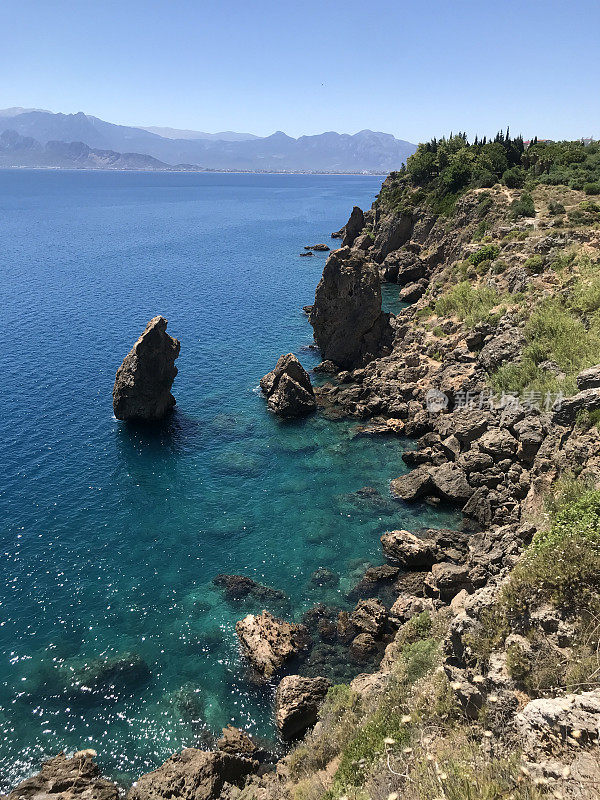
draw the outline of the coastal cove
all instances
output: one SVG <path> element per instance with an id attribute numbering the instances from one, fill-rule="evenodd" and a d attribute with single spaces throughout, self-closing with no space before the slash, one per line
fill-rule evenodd
<path id="1" fill-rule="evenodd" d="M 232 606 L 212 581 L 218 573 L 242 574 L 285 592 L 290 602 L 273 610 L 297 621 L 315 602 L 350 607 L 345 595 L 359 581 L 367 565 L 383 563 L 379 537 L 388 529 L 457 527 L 459 515 L 424 505 L 407 506 L 390 498 L 389 481 L 408 471 L 400 456 L 409 444 L 403 439 L 355 437 L 357 420 L 331 421 L 318 415 L 285 424 L 268 412 L 256 385 L 282 353 L 293 351 L 308 370 L 320 360 L 312 345 L 312 331 L 301 307 L 312 302 L 327 254 L 299 259 L 303 245 L 329 241 L 355 204 L 368 209 L 382 182 L 374 176 L 68 172 L 0 170 L 1 292 L 8 342 L 0 357 L 3 375 L 0 503 L 2 530 L 4 594 L 0 608 L 0 791 L 6 791 L 60 749 L 95 748 L 104 775 L 127 783 L 185 746 L 200 745 L 229 722 L 272 740 L 271 686 L 259 690 L 248 685 L 235 634 L 235 621 L 262 608 L 257 601 Z M 148 321 L 158 313 L 169 319 L 169 333 L 181 341 L 174 417 L 156 430 L 127 425 L 112 416 L 111 391 L 117 367 Z M 95 659 L 125 654 L 144 660 L 135 681 L 118 696 L 99 700 L 80 693 L 66 701 L 56 684 L 56 674 Z M 310 579 L 320 566 L 340 576 L 337 585 L 321 586 Z M 384 309 L 399 310 L 397 286 L 384 288 Z"/>

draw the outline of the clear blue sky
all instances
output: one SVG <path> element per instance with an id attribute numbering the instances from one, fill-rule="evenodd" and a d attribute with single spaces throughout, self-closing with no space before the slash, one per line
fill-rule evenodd
<path id="1" fill-rule="evenodd" d="M 353 133 L 363 128 L 386 131 L 415 142 L 458 129 L 489 134 L 509 123 L 512 131 L 547 138 L 600 137 L 600 0 L 433 0 L 424 3 L 389 0 L 119 0 L 2 0 L 0 7 L 0 107 L 17 105 L 69 112 L 83 111 L 111 121 L 127 124 L 164 125 L 208 131 L 236 130 L 265 135 L 280 129 L 293 136 L 330 130 Z"/>

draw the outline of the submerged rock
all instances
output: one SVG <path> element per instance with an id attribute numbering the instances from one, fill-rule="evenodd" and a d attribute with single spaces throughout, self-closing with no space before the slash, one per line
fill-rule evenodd
<path id="1" fill-rule="evenodd" d="M 159 768 L 140 777 L 128 792 L 126 800 L 165 800 L 175 797 L 179 800 L 217 800 L 228 785 L 242 785 L 246 777 L 258 769 L 258 761 L 222 752 L 208 752 L 193 748 L 189 748 L 172 756 Z"/>
<path id="2" fill-rule="evenodd" d="M 316 342 L 324 360 L 331 361 L 340 367 L 351 369 L 364 364 L 386 351 L 391 346 L 392 332 L 389 314 L 383 312 L 379 273 L 376 266 L 365 260 L 363 255 L 347 248 L 342 248 L 331 253 L 327 261 L 316 291 L 315 300 L 310 316 Z"/>
<path id="3" fill-rule="evenodd" d="M 147 682 L 151 676 L 150 669 L 142 657 L 136 653 L 122 653 L 105 658 L 95 659 L 77 666 L 69 666 L 64 672 L 65 687 L 67 694 L 77 697 L 93 699 L 101 695 L 114 695 L 130 692 L 136 687 Z"/>
<path id="4" fill-rule="evenodd" d="M 46 800 L 50 797 L 56 797 L 64 800 L 119 800 L 119 791 L 115 784 L 100 777 L 100 769 L 93 759 L 96 754 L 92 749 L 76 752 L 70 759 L 63 753 L 43 763 L 41 771 L 25 780 L 6 796 L 6 800 Z"/>
<path id="5" fill-rule="evenodd" d="M 275 697 L 275 719 L 277 728 L 282 738 L 288 741 L 299 737 L 305 733 L 307 729 L 315 725 L 317 721 L 319 709 L 332 683 L 328 679 L 321 677 L 308 678 L 297 675 L 291 675 L 283 678 L 278 686 Z"/>
<path id="6" fill-rule="evenodd" d="M 261 584 L 246 576 L 239 575 L 219 574 L 213 580 L 213 584 L 218 587 L 223 589 L 226 599 L 230 601 L 238 601 L 250 597 L 263 601 L 271 601 L 286 602 L 288 599 L 287 595 L 281 590 L 276 589 Z"/>
<path id="7" fill-rule="evenodd" d="M 282 417 L 289 418 L 304 416 L 315 410 L 316 404 L 314 393 L 309 376 L 295 356 L 290 353 L 280 357 L 274 369 L 260 380 L 261 389 L 268 398 L 267 405 L 273 412 Z"/>
<path id="8" fill-rule="evenodd" d="M 155 421 L 164 418 L 172 409 L 176 402 L 170 390 L 177 372 L 175 363 L 180 351 L 180 342 L 166 333 L 167 321 L 163 316 L 155 316 L 147 325 L 145 330 L 123 361 L 117 372 L 113 392 L 113 407 L 116 418 L 123 420 L 142 420 Z"/>
<path id="9" fill-rule="evenodd" d="M 307 648 L 309 643 L 308 631 L 305 626 L 292 623 L 276 618 L 267 611 L 263 611 L 261 615 L 250 614 L 236 624 L 236 631 L 244 653 L 252 666 L 259 682 L 267 680 L 282 667 L 284 663 Z"/>

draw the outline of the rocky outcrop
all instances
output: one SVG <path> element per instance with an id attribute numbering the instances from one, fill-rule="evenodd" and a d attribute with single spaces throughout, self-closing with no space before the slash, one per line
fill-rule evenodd
<path id="1" fill-rule="evenodd" d="M 391 213 L 380 220 L 374 242 L 372 252 L 374 260 L 378 263 L 382 263 L 388 254 L 399 249 L 409 240 L 413 230 L 414 222 L 412 215 L 406 214 L 397 215 L 399 214 Z"/>
<path id="2" fill-rule="evenodd" d="M 161 767 L 140 777 L 128 792 L 126 800 L 170 800 L 175 797 L 179 800 L 217 800 L 229 785 L 242 785 L 246 777 L 257 770 L 258 762 L 251 759 L 241 757 L 222 752 L 208 752 L 193 748 L 189 748 L 170 757 Z"/>
<path id="3" fill-rule="evenodd" d="M 99 768 L 93 759 L 96 754 L 94 750 L 86 750 L 75 753 L 70 759 L 63 753 L 43 763 L 41 771 L 22 782 L 11 792 L 7 795 L 6 800 L 47 800 L 54 797 L 64 800 L 119 800 L 119 791 L 115 784 L 101 777 Z"/>
<path id="4" fill-rule="evenodd" d="M 295 418 L 307 415 L 315 410 L 316 404 L 313 388 L 308 374 L 294 355 L 290 353 L 280 357 L 274 369 L 260 380 L 261 389 L 268 398 L 267 405 L 277 415 L 286 418 Z"/>
<path id="5" fill-rule="evenodd" d="M 122 420 L 137 420 L 156 421 L 165 417 L 173 408 L 176 402 L 170 390 L 177 372 L 175 363 L 180 351 L 180 342 L 166 333 L 167 321 L 163 316 L 156 316 L 148 323 L 145 330 L 123 361 L 117 372 L 113 392 L 113 406 L 115 417 Z"/>
<path id="6" fill-rule="evenodd" d="M 364 228 L 365 222 L 363 211 L 359 207 L 354 206 L 349 219 L 343 229 L 343 235 L 342 246 L 352 246 L 355 240 Z"/>
<path id="7" fill-rule="evenodd" d="M 298 738 L 317 722 L 319 709 L 331 685 L 330 681 L 322 677 L 308 678 L 297 675 L 291 675 L 283 678 L 278 686 L 275 697 L 275 718 L 277 729 L 284 740 L 288 741 Z"/>
<path id="8" fill-rule="evenodd" d="M 240 755 L 250 759 L 257 750 L 257 747 L 251 738 L 246 732 L 231 725 L 222 728 L 222 735 L 217 741 L 217 747 L 220 751 L 235 755 Z"/>
<path id="9" fill-rule="evenodd" d="M 309 641 L 308 631 L 305 626 L 292 623 L 276 618 L 267 611 L 263 611 L 261 615 L 248 615 L 236 624 L 236 631 L 244 654 L 250 663 L 254 671 L 254 679 L 260 682 L 268 680 L 291 658 L 298 655 L 308 647 Z"/>
<path id="10" fill-rule="evenodd" d="M 376 266 L 365 260 L 363 255 L 347 248 L 341 248 L 331 254 L 327 260 L 321 280 L 316 290 L 315 301 L 310 316 L 316 342 L 320 349 L 323 359 L 331 361 L 340 367 L 351 368 L 362 365 L 387 351 L 391 347 L 392 335 L 390 315 L 383 312 L 380 281 Z"/>

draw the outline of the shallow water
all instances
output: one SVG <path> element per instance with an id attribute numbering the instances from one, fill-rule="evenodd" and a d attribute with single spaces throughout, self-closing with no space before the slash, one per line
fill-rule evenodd
<path id="1" fill-rule="evenodd" d="M 387 482 L 404 471 L 402 441 L 352 438 L 353 422 L 328 422 L 316 416 L 298 423 L 281 423 L 267 412 L 256 385 L 282 352 L 294 351 L 308 369 L 318 361 L 302 306 L 311 302 L 326 257 L 298 258 L 303 245 L 323 241 L 344 222 L 354 203 L 368 208 L 381 183 L 376 177 L 152 174 L 30 171 L 0 171 L 1 300 L 5 325 L 0 361 L 3 382 L 0 449 L 0 510 L 2 517 L 2 595 L 0 609 L 0 791 L 63 748 L 94 747 L 107 774 L 128 780 L 153 767 L 179 748 L 201 742 L 204 730 L 217 731 L 229 721 L 267 737 L 274 736 L 268 701 L 246 683 L 234 631 L 235 621 L 257 606 L 230 607 L 210 581 L 219 572 L 241 572 L 285 591 L 290 597 L 289 615 L 297 617 L 314 602 L 339 602 L 368 563 L 382 563 L 378 536 L 391 527 L 415 528 L 456 522 L 455 516 L 427 507 L 407 508 L 390 500 Z M 169 318 L 169 332 L 183 342 L 174 389 L 178 404 L 174 418 L 157 431 L 127 426 L 112 417 L 111 392 L 116 369 L 147 321 L 158 312 Z M 113 698 L 66 697 L 57 691 L 56 669 L 124 651 L 139 654 L 148 664 L 151 675 Z M 311 588 L 309 575 L 321 565 L 341 575 L 337 588 Z M 370 503 L 353 494 L 368 484 L 381 495 Z"/>

